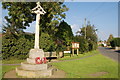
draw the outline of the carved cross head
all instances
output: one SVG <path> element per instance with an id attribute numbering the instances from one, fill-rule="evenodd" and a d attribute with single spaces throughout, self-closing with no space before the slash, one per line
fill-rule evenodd
<path id="1" fill-rule="evenodd" d="M 46 13 L 42 7 L 40 6 L 40 2 L 35 3 L 38 5 L 36 7 L 32 9 L 32 13 L 40 14 L 44 15 Z"/>

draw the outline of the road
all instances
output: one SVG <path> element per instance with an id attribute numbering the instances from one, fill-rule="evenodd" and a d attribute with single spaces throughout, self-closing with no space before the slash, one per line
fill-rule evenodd
<path id="1" fill-rule="evenodd" d="M 120 51 L 116 51 L 112 49 L 108 48 L 100 47 L 98 48 L 101 54 L 110 58 L 118 62 L 120 62 L 120 58 L 117 57 L 120 57 Z"/>

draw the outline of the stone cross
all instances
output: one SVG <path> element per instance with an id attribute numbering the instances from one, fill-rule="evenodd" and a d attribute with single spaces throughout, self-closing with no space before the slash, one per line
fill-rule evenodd
<path id="1" fill-rule="evenodd" d="M 42 7 L 40 6 L 40 2 L 35 3 L 38 5 L 36 7 L 32 9 L 32 13 L 38 14 L 36 16 L 36 21 L 35 34 L 35 43 L 34 47 L 35 49 L 39 49 L 39 27 L 40 21 L 40 17 L 41 13 L 43 15 L 46 13 Z"/>

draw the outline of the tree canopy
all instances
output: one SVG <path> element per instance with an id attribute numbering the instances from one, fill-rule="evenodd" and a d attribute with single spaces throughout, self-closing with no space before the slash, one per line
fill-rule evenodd
<path id="1" fill-rule="evenodd" d="M 85 52 L 97 49 L 97 39 L 98 41 L 97 37 L 97 33 L 96 35 L 97 28 L 96 30 L 94 25 L 92 26 L 91 26 L 90 22 L 86 27 L 82 27 L 80 30 L 82 31 L 78 31 L 76 32 L 80 34 L 78 35 L 77 36 L 76 34 L 75 41 L 80 42 L 80 50 L 82 53 Z M 85 29 L 86 29 L 86 30 L 85 31 Z"/>
<path id="2" fill-rule="evenodd" d="M 2 49 L 3 59 L 7 59 L 11 57 L 20 58 L 18 59 L 23 59 L 27 58 L 27 56 L 29 52 L 30 49 L 33 48 L 34 42 L 34 34 L 28 34 L 24 32 L 24 29 L 27 29 L 25 28 L 30 27 L 30 23 L 31 23 L 36 20 L 36 14 L 31 13 L 31 11 L 35 6 L 36 8 L 36 3 L 34 2 L 3 2 L 2 5 L 3 9 L 7 9 L 8 11 L 8 16 L 5 16 L 6 21 L 7 21 L 6 25 L 4 25 L 3 32 L 4 37 L 3 35 Z M 51 2 L 53 3 L 47 2 L 42 2 L 41 5 L 46 12 L 46 14 L 45 15 L 41 15 L 40 20 L 40 29 L 41 34 L 40 39 L 41 37 L 40 44 L 41 42 L 40 47 L 44 49 L 44 51 L 55 51 L 57 49 L 59 52 L 63 47 L 61 43 L 59 46 L 62 46 L 58 48 L 58 46 L 56 42 L 55 35 L 58 32 L 60 32 L 59 29 L 60 26 L 59 25 L 61 22 L 65 17 L 66 16 L 64 12 L 68 10 L 68 8 L 62 3 L 64 2 Z"/>
<path id="3" fill-rule="evenodd" d="M 13 29 L 11 30 L 10 31 L 14 33 L 17 32 L 19 32 L 21 30 L 26 29 L 26 27 L 29 27 L 31 22 L 35 21 L 36 16 L 35 18 L 35 16 L 36 14 L 31 13 L 31 8 L 32 10 L 35 6 L 36 8 L 36 3 L 34 2 L 3 2 L 2 4 L 3 9 L 7 9 L 8 11 L 8 16 L 5 16 L 5 18 L 8 23 L 7 25 L 11 25 L 9 26 Z M 61 18 L 65 18 L 65 16 L 66 16 L 64 12 L 68 10 L 68 9 L 65 5 L 64 6 L 62 2 L 51 2 L 53 3 L 47 2 L 42 2 L 41 5 L 47 13 L 45 15 L 41 15 L 40 21 L 41 21 L 40 27 L 42 27 L 41 29 L 44 31 L 46 31 L 50 33 L 51 33 L 51 29 L 52 31 L 55 30 L 56 26 L 58 26 L 60 22 L 63 19 Z"/>
<path id="4" fill-rule="evenodd" d="M 72 30 L 70 26 L 71 25 L 66 24 L 68 23 L 64 21 L 63 20 L 57 28 L 58 30 L 55 35 L 57 39 L 62 40 L 66 46 L 71 44 L 72 38 L 73 40 L 73 35 Z"/>
<path id="5" fill-rule="evenodd" d="M 59 52 L 60 51 L 64 51 L 69 46 L 71 46 L 71 41 L 80 42 L 80 51 L 81 53 L 89 51 L 94 50 L 97 48 L 97 36 L 95 27 L 88 24 L 87 27 L 85 27 L 81 28 L 81 31 L 79 31 L 80 35 L 76 36 L 73 35 L 71 27 L 68 23 L 63 20 L 65 17 L 66 16 L 65 11 L 69 10 L 68 9 L 63 3 L 64 2 L 51 2 L 53 3 L 47 2 L 42 2 L 41 5 L 46 12 L 46 14 L 40 16 L 40 47 L 46 51 L 55 51 Z M 31 23 L 36 20 L 36 14 L 30 12 L 35 6 L 36 8 L 36 3 L 34 2 L 3 2 L 2 5 L 3 5 L 3 9 L 7 9 L 8 11 L 8 16 L 5 16 L 5 18 L 7 22 L 3 29 L 4 34 L 3 38 L 2 47 L 3 58 L 6 59 L 12 57 L 23 59 L 27 58 L 28 54 L 30 49 L 33 48 L 34 42 L 34 34 L 28 34 L 24 32 L 24 28 L 25 29 L 28 27 L 30 27 L 30 23 Z M 85 33 L 85 28 L 86 30 L 86 34 Z M 86 36 L 85 38 L 85 34 Z"/>
<path id="6" fill-rule="evenodd" d="M 120 47 L 120 38 L 118 36 L 117 38 L 113 38 L 110 42 L 111 47 L 115 48 L 116 47 Z"/>
<path id="7" fill-rule="evenodd" d="M 107 45 L 110 46 L 110 43 L 114 37 L 112 36 L 114 35 L 110 34 L 108 40 L 107 41 Z"/>

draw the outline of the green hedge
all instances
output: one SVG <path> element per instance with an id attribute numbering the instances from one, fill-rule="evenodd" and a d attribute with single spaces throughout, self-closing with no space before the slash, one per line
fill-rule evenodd
<path id="1" fill-rule="evenodd" d="M 97 48 L 97 43 L 93 41 L 85 39 L 84 38 L 84 37 L 79 36 L 75 36 L 74 38 L 75 42 L 79 42 L 80 45 L 79 48 L 80 46 L 79 51 L 82 53 L 89 52 L 90 51 L 98 49 Z"/>
<path id="2" fill-rule="evenodd" d="M 22 33 L 24 34 L 14 35 L 8 35 L 4 34 L 2 42 L 2 58 L 5 59 L 9 59 L 13 58 L 14 60 L 14 58 L 21 59 L 26 59 L 28 56 L 29 50 L 34 48 L 34 34 L 30 34 Z M 65 46 L 61 44 L 57 45 L 50 36 L 50 35 L 46 33 L 42 33 L 41 37 L 40 38 L 40 48 L 42 48 L 45 52 L 58 51 L 56 52 L 63 51 L 64 48 L 65 50 Z"/>
<path id="3" fill-rule="evenodd" d="M 32 47 L 33 49 L 34 39 L 33 35 L 28 34 L 30 35 L 26 34 L 21 34 L 21 35 L 14 37 L 16 36 L 8 35 L 4 35 L 2 39 L 2 58 L 5 59 L 16 58 L 20 59 L 24 59 L 28 57 L 28 55 L 29 51 Z"/>
<path id="4" fill-rule="evenodd" d="M 120 47 L 120 38 L 114 38 L 110 41 L 110 45 L 113 47 Z"/>

